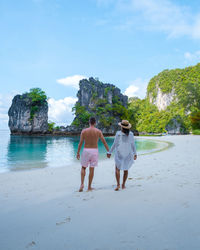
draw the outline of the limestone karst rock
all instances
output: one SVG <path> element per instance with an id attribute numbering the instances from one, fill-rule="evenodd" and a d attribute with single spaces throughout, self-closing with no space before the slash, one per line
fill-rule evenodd
<path id="1" fill-rule="evenodd" d="M 120 89 L 115 86 L 116 85 L 105 83 L 105 84 L 95 78 L 91 77 L 92 78 L 81 80 L 79 84 L 79 90 L 77 94 L 78 100 L 75 106 L 75 112 L 76 116 L 72 124 L 73 127 L 75 125 L 81 129 L 85 126 L 88 126 L 88 121 L 87 116 L 95 116 L 97 121 L 97 127 L 102 130 L 104 134 L 113 134 L 119 129 L 118 122 L 121 121 L 122 117 L 125 113 L 127 111 L 128 97 L 122 94 Z M 86 115 L 85 117 L 85 121 L 83 121 L 83 115 L 84 111 Z M 70 127 L 67 128 L 70 129 Z"/>
<path id="2" fill-rule="evenodd" d="M 165 70 L 161 72 L 150 80 L 147 89 L 147 97 L 151 103 L 155 104 L 159 110 L 159 111 L 164 110 L 173 103 L 183 107 L 189 112 L 193 110 L 193 108 L 199 109 L 200 107 L 199 96 L 200 98 L 200 63 L 196 64 L 198 65 L 188 67 L 181 69 L 177 69 Z"/>
<path id="3" fill-rule="evenodd" d="M 31 116 L 32 99 L 27 95 L 29 94 L 25 94 L 21 95 L 17 95 L 13 98 L 11 107 L 10 108 L 8 112 L 9 118 L 9 124 L 8 124 L 12 135 L 13 134 L 43 134 L 47 132 L 48 128 L 48 105 L 47 101 L 45 101 L 41 104 L 38 105 L 36 110 L 35 111 L 33 116 Z"/>

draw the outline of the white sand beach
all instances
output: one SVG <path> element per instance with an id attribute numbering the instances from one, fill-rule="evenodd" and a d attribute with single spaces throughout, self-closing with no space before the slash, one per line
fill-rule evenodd
<path id="1" fill-rule="evenodd" d="M 174 146 L 164 151 L 140 156 L 130 170 L 126 190 L 114 191 L 115 184 L 114 167 L 114 158 L 100 162 L 98 169 L 95 170 L 94 185 L 95 190 L 91 192 L 86 192 L 87 186 L 82 194 L 78 192 L 80 181 L 80 166 L 76 165 L 68 167 L 53 168 L 16 172 L 0 173 L 0 250 L 22 250 L 26 249 L 49 250 L 121 250 L 125 249 L 144 250 L 200 250 L 200 226 L 199 222 L 200 214 L 200 136 L 184 135 L 186 136 L 175 136 L 155 137 L 151 139 L 173 142 Z"/>

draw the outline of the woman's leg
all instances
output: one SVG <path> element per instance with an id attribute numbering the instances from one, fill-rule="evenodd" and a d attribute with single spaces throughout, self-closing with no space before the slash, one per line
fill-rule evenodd
<path id="1" fill-rule="evenodd" d="M 122 189 L 126 188 L 125 187 L 125 185 L 128 175 L 128 170 L 124 170 L 123 181 L 122 185 Z"/>
<path id="2" fill-rule="evenodd" d="M 117 188 L 116 186 L 115 191 L 118 191 L 120 187 L 120 171 L 117 167 L 116 165 L 115 173 L 117 184 Z"/>

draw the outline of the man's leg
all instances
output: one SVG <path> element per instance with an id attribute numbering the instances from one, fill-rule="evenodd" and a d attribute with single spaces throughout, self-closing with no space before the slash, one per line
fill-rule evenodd
<path id="1" fill-rule="evenodd" d="M 84 187 L 84 181 L 85 177 L 86 167 L 83 167 L 82 165 L 81 172 L 81 185 L 79 191 L 80 192 L 82 192 Z"/>
<path id="2" fill-rule="evenodd" d="M 89 172 L 89 176 L 88 187 L 88 191 L 90 191 L 94 189 L 91 187 L 94 174 L 94 167 L 90 167 Z"/>
<path id="3" fill-rule="evenodd" d="M 123 181 L 122 185 L 122 189 L 125 189 L 125 185 L 128 175 L 128 170 L 124 170 Z"/>
<path id="4" fill-rule="evenodd" d="M 120 187 L 120 171 L 116 166 L 115 173 L 117 184 L 117 188 L 116 186 L 115 191 L 118 191 Z"/>

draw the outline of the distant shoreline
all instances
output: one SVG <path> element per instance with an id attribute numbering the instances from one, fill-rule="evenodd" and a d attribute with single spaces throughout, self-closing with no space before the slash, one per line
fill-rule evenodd
<path id="1" fill-rule="evenodd" d="M 57 137 L 65 137 L 76 136 L 80 136 L 81 132 L 72 132 L 58 131 L 43 133 L 25 133 L 17 132 L 13 133 L 8 129 L 0 129 L 0 131 L 5 131 L 9 133 L 11 134 L 9 135 L 20 136 L 25 136 L 36 137 L 34 136 L 42 137 L 46 137 L 50 136 Z M 135 131 L 131 131 L 134 133 L 134 136 L 147 137 L 162 137 L 168 135 L 172 136 L 173 135 L 192 135 L 192 133 L 183 134 L 163 133 L 147 133 Z M 115 133 L 103 133 L 103 135 L 108 137 L 115 136 Z"/>

